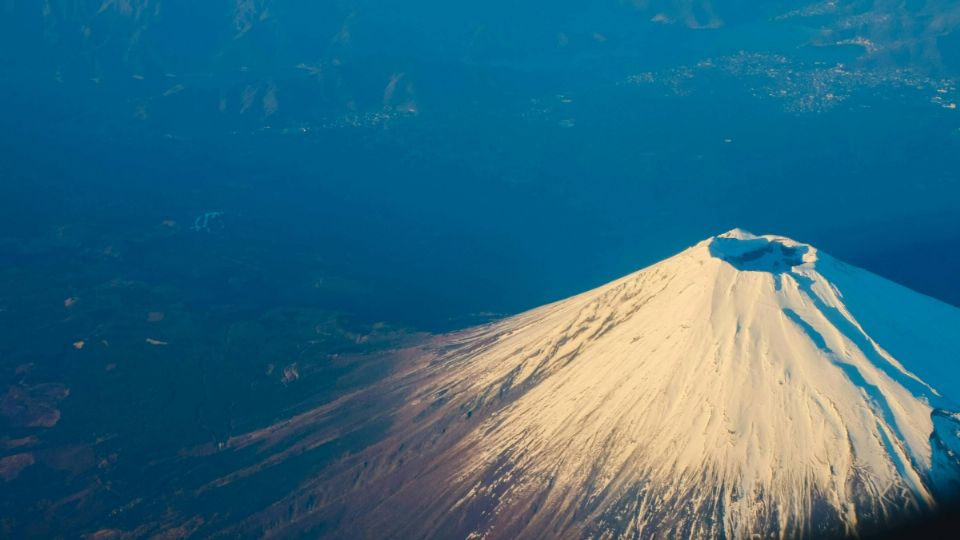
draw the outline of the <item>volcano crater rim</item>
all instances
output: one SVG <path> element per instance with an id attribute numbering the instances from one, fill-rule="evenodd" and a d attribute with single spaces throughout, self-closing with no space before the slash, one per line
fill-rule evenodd
<path id="1" fill-rule="evenodd" d="M 796 266 L 804 264 L 811 250 L 809 246 L 801 244 L 789 245 L 781 240 L 764 237 L 741 237 L 719 236 L 712 239 L 709 245 L 709 251 L 711 256 L 722 260 L 740 271 L 755 272 L 765 272 L 773 274 L 789 273 Z"/>

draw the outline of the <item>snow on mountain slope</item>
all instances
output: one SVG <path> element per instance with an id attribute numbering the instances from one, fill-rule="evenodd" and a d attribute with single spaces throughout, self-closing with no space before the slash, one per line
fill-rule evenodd
<path id="1" fill-rule="evenodd" d="M 958 491 L 958 363 L 960 359 L 960 311 L 832 259 L 808 245 L 777 236 L 758 237 L 738 230 L 706 240 L 672 258 L 585 293 L 498 322 L 441 338 L 404 370 L 357 402 L 394 399 L 390 437 L 347 459 L 329 476 L 305 486 L 300 500 L 286 507 L 291 529 L 320 521 L 360 533 L 398 537 L 543 538 L 566 537 L 762 537 L 850 535 L 928 511 Z"/>

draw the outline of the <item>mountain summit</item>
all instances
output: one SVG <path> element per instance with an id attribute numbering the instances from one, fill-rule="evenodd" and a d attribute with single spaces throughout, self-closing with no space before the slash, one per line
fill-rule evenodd
<path id="1" fill-rule="evenodd" d="M 737 229 L 705 240 L 675 256 L 596 289 L 498 322 L 439 338 L 381 386 L 352 402 L 391 401 L 390 435 L 359 454 L 345 458 L 328 477 L 309 486 L 284 510 L 290 527 L 321 523 L 379 536 L 497 538 L 558 537 L 580 538 L 845 536 L 864 532 L 931 511 L 958 491 L 960 414 L 955 400 L 960 396 L 960 310 L 833 259 L 811 246 L 779 236 L 758 236 Z M 352 406 L 342 401 L 329 409 L 330 413 Z"/>

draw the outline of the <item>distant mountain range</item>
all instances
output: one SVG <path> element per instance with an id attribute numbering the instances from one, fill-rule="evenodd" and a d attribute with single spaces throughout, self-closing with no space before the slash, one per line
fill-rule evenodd
<path id="1" fill-rule="evenodd" d="M 792 21 L 811 30 L 810 43 L 828 44 L 846 40 L 872 41 L 870 55 L 901 63 L 923 63 L 929 68 L 942 67 L 960 21 L 960 6 L 945 0 L 894 2 L 881 0 L 813 1 L 780 0 L 759 5 L 735 0 L 608 0 L 592 6 L 570 1 L 553 2 L 546 6 L 519 7 L 499 0 L 476 7 L 456 7 L 434 0 L 403 4 L 350 0 L 322 3 L 294 3 L 265 0 L 220 0 L 199 5 L 169 0 L 45 0 L 41 3 L 11 0 L 0 6 L 9 29 L 3 40 L 21 43 L 17 55 L 30 56 L 23 46 L 57 49 L 61 61 L 91 62 L 87 67 L 95 72 L 117 61 L 137 70 L 155 68 L 186 74 L 200 67 L 261 67 L 275 63 L 306 62 L 376 52 L 407 55 L 427 39 L 446 48 L 432 50 L 434 56 L 484 55 L 484 49 L 510 48 L 519 53 L 533 47 L 574 45 L 580 34 L 591 40 L 626 39 L 630 33 L 643 32 L 645 27 L 663 25 L 704 30 L 769 25 Z"/>
<path id="2" fill-rule="evenodd" d="M 434 0 L 406 3 L 353 0 L 314 3 L 241 0 L 191 3 L 162 0 L 47 0 L 40 2 L 10 0 L 1 5 L 0 64 L 7 79 L 47 86 L 71 96 L 94 84 L 111 104 L 135 120 L 181 114 L 240 119 L 239 125 L 260 127 L 278 122 L 289 128 L 377 122 L 376 114 L 398 115 L 416 113 L 421 105 L 420 91 L 451 66 L 504 66 L 532 70 L 590 70 L 594 58 L 637 58 L 663 63 L 680 54 L 673 65 L 697 60 L 698 41 L 716 39 L 732 52 L 793 55 L 807 49 L 832 64 L 831 49 L 851 48 L 859 66 L 905 69 L 936 77 L 952 77 L 960 72 L 960 6 L 948 1 L 888 2 L 879 0 L 751 3 L 737 1 L 615 0 L 597 3 L 562 1 L 543 6 L 496 1 L 476 6 L 456 6 Z"/>

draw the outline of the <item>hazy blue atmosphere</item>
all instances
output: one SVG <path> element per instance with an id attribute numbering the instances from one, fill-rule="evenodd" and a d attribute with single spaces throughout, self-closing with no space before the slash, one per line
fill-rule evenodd
<path id="1" fill-rule="evenodd" d="M 418 333 L 450 331 L 512 314 L 600 285 L 731 228 L 789 236 L 924 294 L 960 307 L 960 32 L 960 10 L 954 2 L 655 1 L 543 2 L 338 1 L 2 0 L 0 15 L 0 393 L 5 391 L 0 446 L 4 458 L 31 451 L 30 466 L 0 467 L 0 536 L 131 528 L 177 506 L 176 485 L 161 473 L 179 448 L 215 442 L 377 377 L 382 370 L 329 363 L 330 355 L 366 352 Z M 153 500 L 103 520 L 104 512 L 139 497 Z M 285 485 L 256 487 L 265 500 Z"/>

